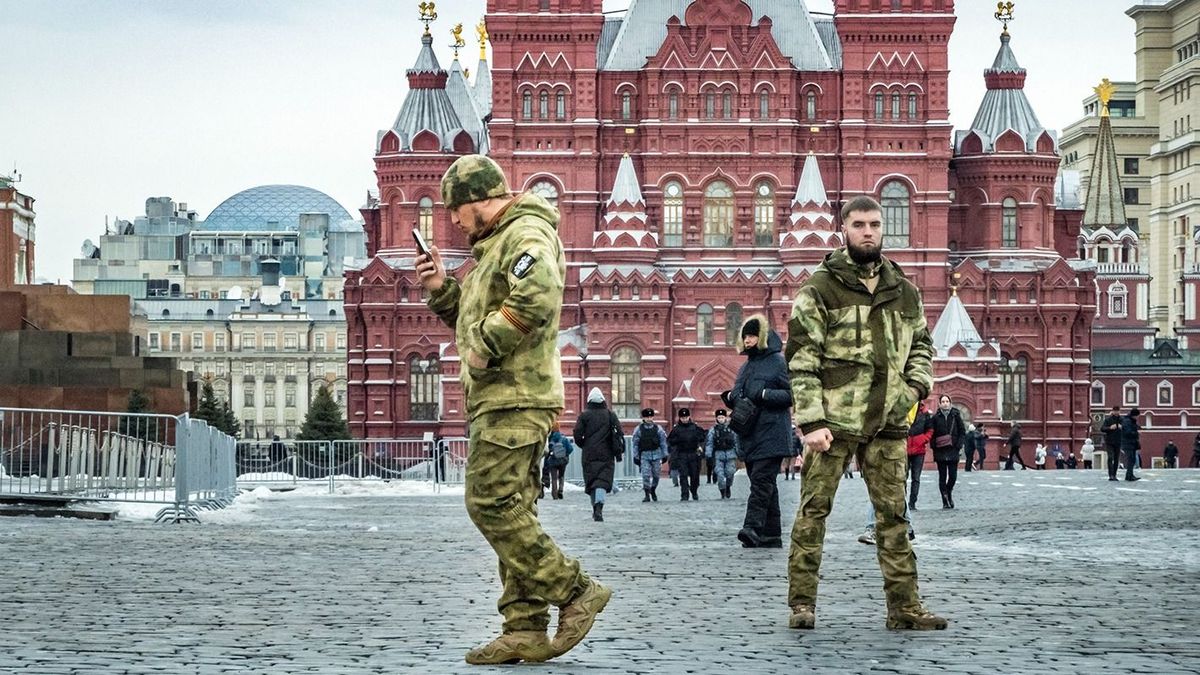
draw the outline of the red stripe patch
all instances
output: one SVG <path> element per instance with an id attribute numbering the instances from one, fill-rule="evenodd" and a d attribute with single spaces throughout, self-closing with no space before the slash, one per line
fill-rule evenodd
<path id="1" fill-rule="evenodd" d="M 501 307 L 500 311 L 503 317 L 517 329 L 524 334 L 528 334 L 532 333 L 532 328 L 528 326 L 515 316 L 509 308 L 505 307 Z"/>

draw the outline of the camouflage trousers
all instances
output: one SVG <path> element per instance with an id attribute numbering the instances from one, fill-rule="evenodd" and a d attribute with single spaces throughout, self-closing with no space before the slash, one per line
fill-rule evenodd
<path id="1" fill-rule="evenodd" d="M 831 510 L 834 495 L 851 458 L 855 456 L 876 513 L 876 541 L 877 557 L 882 574 L 888 609 L 912 606 L 920 602 L 917 581 L 916 558 L 907 536 L 908 522 L 905 506 L 906 440 L 876 439 L 866 444 L 835 439 L 828 453 L 806 452 L 805 464 L 801 472 L 801 500 L 791 535 L 789 562 L 789 607 L 801 604 L 815 605 L 825 532 L 825 521 Z"/>
<path id="2" fill-rule="evenodd" d="M 540 490 L 541 458 L 549 432 L 559 415 L 554 410 L 504 410 L 481 414 L 470 424 L 470 445 L 465 477 L 465 500 L 468 515 L 496 553 L 499 560 L 499 576 L 504 588 L 497 607 L 504 619 L 503 631 L 545 631 L 549 623 L 549 605 L 562 606 L 586 585 L 587 579 L 576 560 L 566 557 L 541 526 L 537 516 L 537 500 Z"/>

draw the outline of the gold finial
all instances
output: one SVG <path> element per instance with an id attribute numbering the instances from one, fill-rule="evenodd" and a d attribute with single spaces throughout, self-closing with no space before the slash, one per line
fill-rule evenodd
<path id="1" fill-rule="evenodd" d="M 465 41 L 462 36 L 463 25 L 460 21 L 451 31 L 454 41 L 451 47 L 454 51 L 454 57 L 456 61 L 458 58 L 459 50 L 466 45 Z"/>
<path id="2" fill-rule="evenodd" d="M 482 18 L 480 22 L 476 27 L 480 49 L 480 60 L 487 60 L 487 44 L 490 37 L 486 27 L 486 20 Z"/>
<path id="3" fill-rule="evenodd" d="M 436 20 L 438 17 L 436 10 L 435 2 L 431 0 L 421 2 L 418 7 L 420 15 L 420 21 L 425 24 L 425 35 L 430 35 L 430 23 Z"/>
<path id="4" fill-rule="evenodd" d="M 1107 117 L 1110 115 L 1109 108 L 1109 104 L 1117 88 L 1108 78 L 1104 78 L 1099 86 L 1093 88 L 1098 98 L 1101 105 L 1101 117 Z"/>
<path id="5" fill-rule="evenodd" d="M 1014 8 L 1014 3 L 1010 1 L 1006 2 L 1001 1 L 997 3 L 997 11 L 994 16 L 997 20 L 1002 22 L 1004 35 L 1008 35 L 1008 23 L 1014 20 L 1013 10 Z"/>

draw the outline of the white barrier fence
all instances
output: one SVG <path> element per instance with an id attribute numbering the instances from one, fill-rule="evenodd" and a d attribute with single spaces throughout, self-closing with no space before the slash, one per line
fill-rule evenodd
<path id="1" fill-rule="evenodd" d="M 187 416 L 8 408 L 0 408 L 0 498 L 45 497 L 84 501 L 122 501 L 164 504 L 158 520 L 195 521 L 197 509 L 221 508 L 236 494 L 235 439 Z"/>
<path id="2" fill-rule="evenodd" d="M 418 439 L 381 439 L 325 441 L 242 441 L 237 444 L 237 483 L 240 488 L 295 486 L 302 484 L 326 484 L 332 494 L 339 484 L 375 481 L 422 481 L 432 483 L 436 488 L 445 485 L 460 485 L 465 482 L 468 438 L 456 437 L 431 441 Z M 631 439 L 627 436 L 623 461 L 616 463 L 615 480 L 623 487 L 634 487 L 641 484 L 640 471 L 633 462 L 629 450 Z M 565 475 L 566 481 L 583 484 L 581 453 L 577 447 L 570 458 Z"/>

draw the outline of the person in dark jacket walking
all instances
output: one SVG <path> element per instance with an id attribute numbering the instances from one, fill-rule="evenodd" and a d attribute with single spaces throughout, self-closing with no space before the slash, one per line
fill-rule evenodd
<path id="1" fill-rule="evenodd" d="M 688 501 L 689 497 L 694 500 L 698 500 L 698 484 L 706 437 L 706 431 L 692 421 L 689 408 L 680 408 L 678 415 L 678 422 L 668 435 L 668 445 L 673 468 L 679 469 L 681 501 Z"/>
<path id="2" fill-rule="evenodd" d="M 743 526 L 737 536 L 745 548 L 763 547 L 782 548 L 778 485 L 777 481 L 782 458 L 792 456 L 792 424 L 789 413 L 793 401 L 787 367 L 782 355 L 782 339 L 770 328 L 765 315 L 755 315 L 743 322 L 739 350 L 748 358 L 739 371 L 732 389 L 723 396 L 727 405 L 734 410 L 741 399 L 748 399 L 757 409 L 757 418 L 748 430 L 738 431 L 740 459 L 745 463 L 750 480 L 750 494 Z"/>
<path id="3" fill-rule="evenodd" d="M 975 434 L 976 427 L 972 424 L 968 424 L 963 447 L 964 457 L 964 471 L 969 472 L 977 469 L 974 464 L 975 460 L 977 438 Z"/>
<path id="4" fill-rule="evenodd" d="M 1178 468 L 1178 458 L 1179 452 L 1178 447 L 1174 444 L 1173 440 L 1169 440 L 1167 445 L 1164 448 L 1163 456 L 1164 460 L 1164 464 L 1166 468 Z"/>
<path id="5" fill-rule="evenodd" d="M 573 430 L 573 439 L 580 448 L 585 491 L 591 499 L 593 507 L 593 521 L 603 522 L 603 509 L 607 494 L 612 491 L 615 463 L 623 458 L 624 438 L 618 417 L 607 407 L 605 398 L 599 388 L 593 388 L 589 393 L 586 410 L 579 416 Z"/>
<path id="6" fill-rule="evenodd" d="M 560 430 L 555 429 L 550 434 L 547 441 L 547 448 L 543 472 L 543 486 L 550 488 L 552 500 L 560 500 L 564 498 L 563 488 L 566 469 L 569 463 L 569 458 L 574 449 L 570 440 L 562 434 Z M 548 477 L 549 485 L 545 485 Z"/>
<path id="7" fill-rule="evenodd" d="M 1020 453 L 1020 446 L 1022 438 L 1020 430 L 1020 425 L 1014 421 L 1007 441 L 1009 452 L 1004 469 L 1007 470 L 1013 470 L 1013 466 L 1014 460 L 1020 464 L 1023 470 L 1028 469 Z"/>
<path id="8" fill-rule="evenodd" d="M 1193 443 L 1193 455 L 1191 459 L 1190 466 L 1192 468 L 1200 468 L 1200 432 L 1198 432 Z"/>
<path id="9" fill-rule="evenodd" d="M 1101 430 L 1104 436 L 1104 445 L 1107 456 L 1108 479 L 1113 482 L 1118 480 L 1116 475 L 1118 468 L 1121 445 L 1121 428 L 1122 420 L 1118 406 L 1113 406 L 1109 415 L 1105 417 L 1101 424 Z"/>
<path id="10" fill-rule="evenodd" d="M 738 453 L 738 441 L 736 433 L 729 428 L 727 411 L 723 409 L 718 409 L 715 415 L 716 423 L 708 432 L 706 439 L 705 452 L 706 460 L 714 466 L 720 492 L 723 499 L 731 498 L 732 481 L 737 469 L 736 464 Z"/>
<path id="11" fill-rule="evenodd" d="M 640 469 L 643 482 L 644 497 L 643 502 L 658 501 L 656 489 L 660 479 L 662 463 L 668 460 L 667 434 L 662 427 L 653 422 L 656 411 L 651 408 L 645 408 L 641 411 L 642 421 L 633 431 L 632 440 L 633 461 Z"/>
<path id="12" fill-rule="evenodd" d="M 931 418 L 933 452 L 939 475 L 939 488 L 942 498 L 943 508 L 954 509 L 952 492 L 956 483 L 959 458 L 966 436 L 966 429 L 959 410 L 953 407 L 951 397 L 943 393 L 939 398 L 939 409 Z"/>
<path id="13" fill-rule="evenodd" d="M 1141 479 L 1134 475 L 1134 467 L 1137 461 L 1137 455 L 1141 448 L 1140 441 L 1140 427 L 1137 418 L 1141 411 L 1135 407 L 1130 409 L 1129 413 L 1121 419 L 1120 439 L 1121 449 L 1125 453 L 1126 481 L 1134 481 Z"/>

